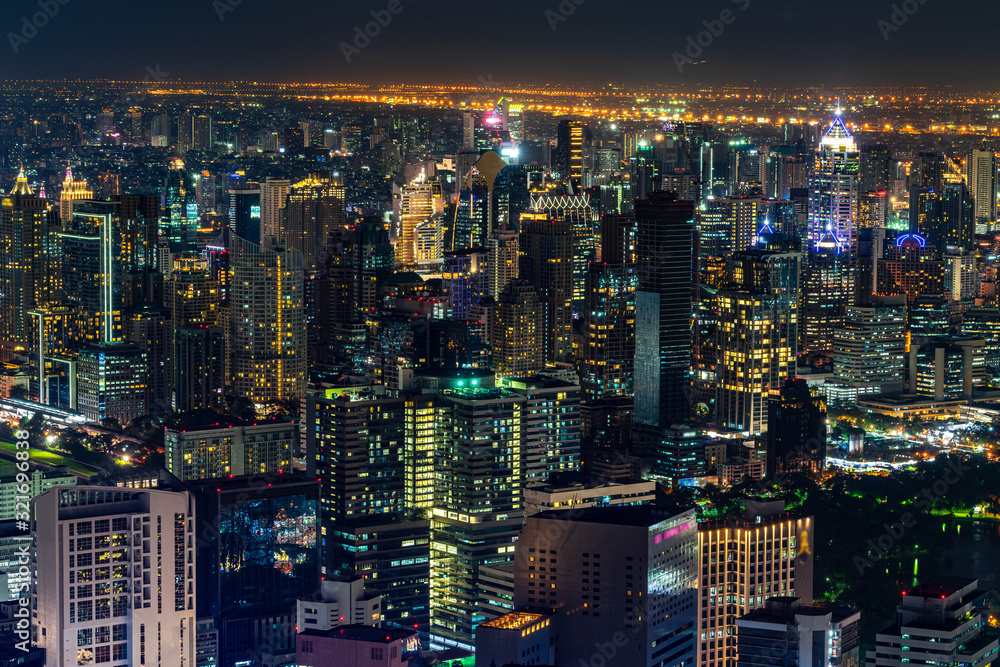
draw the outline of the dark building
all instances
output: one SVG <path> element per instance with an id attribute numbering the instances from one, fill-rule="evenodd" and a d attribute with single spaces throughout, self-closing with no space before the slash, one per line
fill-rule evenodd
<path id="1" fill-rule="evenodd" d="M 254 244 L 261 244 L 261 196 L 259 185 L 255 183 L 239 183 L 240 187 L 230 189 L 230 228 L 232 233 Z"/>
<path id="2" fill-rule="evenodd" d="M 859 177 L 860 181 L 860 192 L 887 190 L 891 188 L 893 180 L 891 168 L 893 158 L 890 149 L 881 143 L 873 145 L 865 145 L 861 148 Z"/>
<path id="3" fill-rule="evenodd" d="M 796 665 L 800 667 L 850 667 L 858 664 L 860 654 L 859 641 L 860 611 L 803 604 L 798 597 L 774 597 L 768 599 L 764 606 L 749 611 L 737 620 L 738 636 L 738 664 L 742 667 L 773 667 L 777 665 Z"/>
<path id="4" fill-rule="evenodd" d="M 776 396 L 771 397 L 768 408 L 767 454 L 769 475 L 793 472 L 818 472 L 824 470 L 826 457 L 826 404 L 822 397 L 812 395 L 805 379 L 797 378 L 787 378 Z"/>
<path id="5" fill-rule="evenodd" d="M 225 345 L 224 328 L 217 326 L 199 325 L 188 327 L 177 327 L 174 336 L 174 410 L 181 412 L 202 408 L 222 408 L 225 383 Z"/>
<path id="6" fill-rule="evenodd" d="M 313 594 L 320 586 L 319 522 L 319 482 L 294 475 L 254 475 L 235 478 L 188 482 L 188 486 L 195 495 L 198 521 L 197 578 L 198 583 L 197 610 L 199 618 L 214 617 L 220 633 L 219 648 L 221 667 L 234 667 L 242 661 L 257 660 L 262 652 L 276 653 L 293 651 L 297 599 Z"/>
<path id="7" fill-rule="evenodd" d="M 585 128 L 582 122 L 564 118 L 560 123 L 558 128 L 557 145 L 553 161 L 564 181 L 572 184 L 574 191 L 578 192 L 582 185 L 583 163 L 583 148 Z"/>
<path id="8" fill-rule="evenodd" d="M 635 397 L 635 423 L 662 428 L 687 421 L 689 414 L 689 391 L 692 336 L 691 326 L 693 270 L 694 206 L 692 202 L 679 200 L 676 192 L 652 192 L 650 198 L 636 202 L 638 288 L 636 294 Z"/>

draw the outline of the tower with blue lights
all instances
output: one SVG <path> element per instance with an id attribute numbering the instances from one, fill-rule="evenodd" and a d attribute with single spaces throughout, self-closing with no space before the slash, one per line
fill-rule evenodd
<path id="1" fill-rule="evenodd" d="M 808 213 L 810 250 L 845 255 L 849 258 L 856 254 L 855 230 L 858 211 L 860 156 L 857 146 L 842 117 L 838 108 L 836 117 L 822 138 L 816 155 L 816 167 L 809 180 L 809 200 Z"/>

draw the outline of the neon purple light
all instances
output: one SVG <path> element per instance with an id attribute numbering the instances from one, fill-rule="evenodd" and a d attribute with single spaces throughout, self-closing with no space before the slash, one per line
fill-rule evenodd
<path id="1" fill-rule="evenodd" d="M 692 526 L 691 522 L 687 522 L 679 526 L 675 527 L 656 535 L 653 539 L 654 544 L 658 544 L 665 540 L 675 536 L 691 528 Z"/>

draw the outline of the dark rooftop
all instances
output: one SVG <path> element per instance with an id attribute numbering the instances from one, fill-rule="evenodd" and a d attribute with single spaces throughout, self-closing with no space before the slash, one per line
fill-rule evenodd
<path id="1" fill-rule="evenodd" d="M 654 506 L 650 504 L 641 506 L 626 506 L 594 507 L 570 510 L 548 510 L 535 515 L 530 519 L 537 519 L 591 523 L 614 524 L 641 527 L 648 527 L 669 519 L 692 508 L 673 505 Z"/>
<path id="2" fill-rule="evenodd" d="M 955 594 L 964 588 L 977 583 L 976 579 L 971 578 L 948 576 L 939 576 L 933 578 L 914 587 L 903 591 L 903 595 L 930 598 L 944 598 Z"/>
<path id="3" fill-rule="evenodd" d="M 325 631 L 310 629 L 304 630 L 298 634 L 315 637 L 339 638 L 358 641 L 387 643 L 406 639 L 417 634 L 414 630 L 399 628 L 378 628 L 361 625 L 349 625 L 335 628 Z"/>

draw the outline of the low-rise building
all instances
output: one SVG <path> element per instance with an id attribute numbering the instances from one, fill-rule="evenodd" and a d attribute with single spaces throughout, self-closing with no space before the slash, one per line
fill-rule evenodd
<path id="1" fill-rule="evenodd" d="M 353 625 L 344 626 L 326 631 L 308 630 L 299 633 L 296 637 L 296 664 L 300 667 L 408 667 L 419 664 L 420 643 L 417 631 L 394 628 L 385 629 Z"/>

